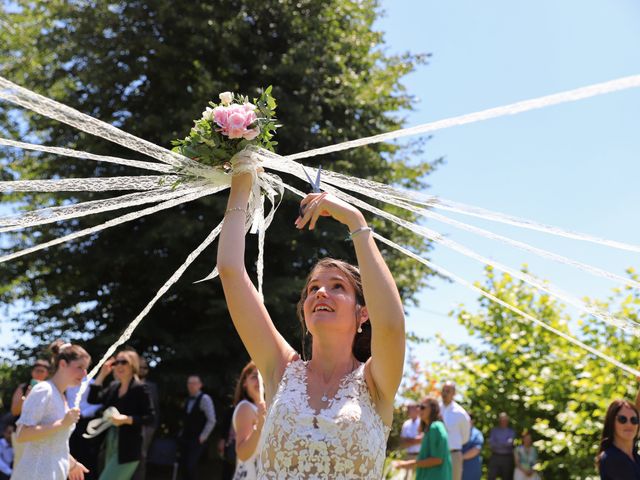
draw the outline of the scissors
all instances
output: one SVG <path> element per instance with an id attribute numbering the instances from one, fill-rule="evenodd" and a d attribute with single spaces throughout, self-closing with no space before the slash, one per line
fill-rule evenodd
<path id="1" fill-rule="evenodd" d="M 311 193 L 321 193 L 320 185 L 321 181 L 321 176 L 322 168 L 323 167 L 319 166 L 316 177 L 315 182 L 311 177 L 303 165 L 302 168 L 307 178 L 308 182 L 311 186 Z M 304 216 L 305 206 L 301 205 L 299 209 L 299 215 L 301 218 Z"/>

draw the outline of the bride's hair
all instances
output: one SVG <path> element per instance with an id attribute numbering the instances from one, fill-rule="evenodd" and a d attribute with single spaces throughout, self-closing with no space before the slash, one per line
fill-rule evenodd
<path id="1" fill-rule="evenodd" d="M 68 363 L 77 360 L 87 358 L 90 363 L 91 358 L 84 348 L 78 345 L 73 345 L 60 340 L 56 340 L 49 346 L 49 350 L 52 354 L 53 360 L 53 367 L 54 373 L 58 369 L 60 360 L 64 360 Z"/>
<path id="2" fill-rule="evenodd" d="M 297 315 L 301 326 L 302 348 L 302 357 L 306 360 L 306 343 L 312 344 L 312 339 L 307 330 L 304 317 L 304 303 L 308 296 L 307 287 L 313 275 L 317 269 L 335 268 L 344 274 L 354 289 L 356 297 L 356 306 L 354 322 L 358 321 L 360 314 L 360 310 L 365 306 L 365 302 L 360 272 L 358 267 L 341 260 L 330 258 L 323 258 L 316 263 L 307 277 L 299 300 L 297 304 Z M 371 325 L 368 320 L 361 325 L 362 332 L 355 334 L 352 345 L 352 352 L 358 361 L 365 362 L 371 355 Z"/>

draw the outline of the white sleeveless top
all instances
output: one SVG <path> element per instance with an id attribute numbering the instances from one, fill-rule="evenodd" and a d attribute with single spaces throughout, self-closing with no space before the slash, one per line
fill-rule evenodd
<path id="1" fill-rule="evenodd" d="M 307 373 L 306 362 L 298 359 L 288 364 L 268 411 L 262 433 L 258 479 L 295 479 L 306 480 L 327 479 L 338 480 L 365 479 L 378 480 L 382 479 L 386 448 L 386 441 L 390 431 L 376 411 L 364 377 L 364 364 L 343 378 L 334 398 L 330 399 L 328 406 L 317 413 L 310 407 L 307 392 Z"/>
<path id="2" fill-rule="evenodd" d="M 236 464 L 236 468 L 234 473 L 233 480 L 257 480 L 257 467 L 259 448 L 259 443 L 254 452 L 249 459 L 243 461 L 238 458 Z M 232 424 L 235 431 L 237 432 L 236 417 L 240 407 L 244 404 L 248 404 L 257 415 L 258 409 L 256 405 L 246 400 L 243 400 L 235 407 L 232 418 Z"/>

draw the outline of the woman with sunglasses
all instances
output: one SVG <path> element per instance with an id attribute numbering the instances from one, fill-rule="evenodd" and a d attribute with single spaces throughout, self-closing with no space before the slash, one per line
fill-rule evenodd
<path id="1" fill-rule="evenodd" d="M 420 405 L 421 430 L 423 434 L 420 451 L 416 460 L 406 460 L 394 462 L 395 468 L 416 469 L 416 480 L 451 480 L 453 474 L 451 456 L 449 447 L 447 430 L 443 422 L 438 400 L 433 397 L 426 397 Z"/>
<path id="2" fill-rule="evenodd" d="M 604 428 L 599 451 L 596 462 L 602 480 L 640 480 L 640 456 L 637 451 L 640 434 L 639 413 L 635 405 L 625 400 L 614 400 L 609 406 L 605 417 Z"/>
<path id="3" fill-rule="evenodd" d="M 311 359 L 306 359 L 295 350 L 278 331 L 245 268 L 245 226 L 248 202 L 252 189 L 252 174 L 240 173 L 232 177 L 230 194 L 218 248 L 218 268 L 231 318 L 247 350 L 263 377 L 268 408 L 260 444 L 258 477 L 264 479 L 289 478 L 303 479 L 318 478 L 382 478 L 386 444 L 393 416 L 395 394 L 402 378 L 405 347 L 404 312 L 396 284 L 376 244 L 362 213 L 353 206 L 325 193 L 311 193 L 302 200 L 300 213 L 291 228 L 314 230 L 319 217 L 327 217 L 343 224 L 350 234 L 359 267 L 334 259 L 322 259 L 312 269 L 298 301 L 298 315 L 303 336 L 311 343 Z M 282 293 L 282 285 L 271 291 Z"/>
<path id="4" fill-rule="evenodd" d="M 123 350 L 118 353 L 115 358 L 108 360 L 103 366 L 90 388 L 88 399 L 89 403 L 98 403 L 103 404 L 105 408 L 114 407 L 119 411 L 109 419 L 113 426 L 107 431 L 105 467 L 98 480 L 130 480 L 139 464 L 142 453 L 142 425 L 151 425 L 154 421 L 154 411 L 149 391 L 147 385 L 141 382 L 138 377 L 139 367 L 139 357 L 135 351 Z M 111 372 L 115 379 L 106 387 L 102 386 L 106 378 Z"/>

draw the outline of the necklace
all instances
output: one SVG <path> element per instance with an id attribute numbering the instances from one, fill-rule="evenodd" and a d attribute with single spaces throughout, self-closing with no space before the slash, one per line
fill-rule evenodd
<path id="1" fill-rule="evenodd" d="M 323 393 L 321 397 L 321 401 L 326 404 L 329 400 L 328 393 L 333 389 L 336 383 L 336 379 L 334 379 L 328 383 L 324 384 L 322 389 Z M 341 380 L 355 369 L 355 363 L 352 358 L 351 369 L 347 373 L 337 378 Z M 309 371 L 314 372 L 309 362 L 307 365 Z"/>

